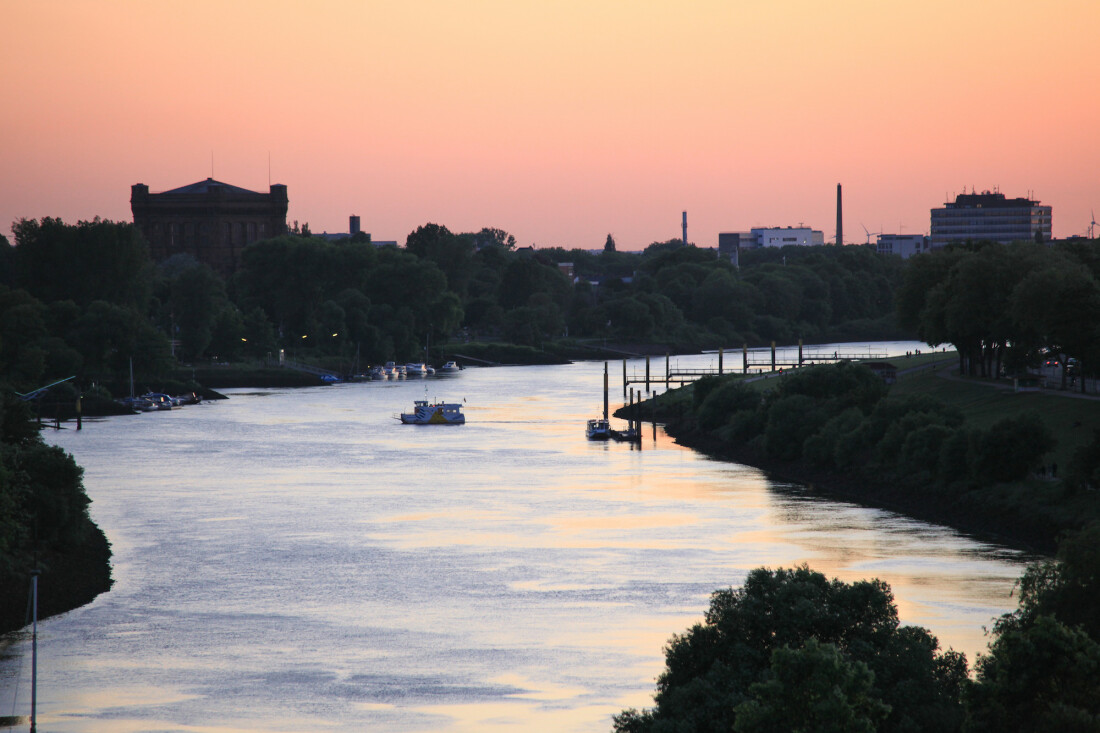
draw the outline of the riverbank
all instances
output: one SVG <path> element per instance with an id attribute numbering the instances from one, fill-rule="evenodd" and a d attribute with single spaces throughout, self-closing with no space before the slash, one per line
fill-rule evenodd
<path id="1" fill-rule="evenodd" d="M 777 432 L 764 436 L 767 414 L 715 420 L 713 408 L 701 421 L 692 386 L 670 391 L 637 409 L 648 418 L 655 414 L 668 433 L 680 444 L 717 459 L 745 464 L 761 469 L 778 481 L 798 484 L 814 494 L 888 510 L 962 531 L 974 536 L 1032 552 L 1051 553 L 1061 532 L 1077 529 L 1100 515 L 1097 492 L 1070 488 L 1063 479 L 1075 455 L 1100 427 L 1100 402 L 1068 398 L 1068 393 L 1015 394 L 1000 383 L 950 380 L 951 361 L 924 364 L 898 359 L 899 377 L 889 396 L 897 404 L 919 405 L 921 400 L 935 399 L 947 405 L 939 422 L 923 413 L 897 417 L 908 422 L 893 429 L 881 421 L 872 428 L 889 448 L 877 448 L 867 435 L 858 440 L 835 435 L 857 430 L 851 412 L 845 421 L 829 423 L 844 409 L 825 415 L 803 396 L 801 420 L 814 428 L 790 430 L 784 437 L 798 442 L 798 450 L 776 450 Z M 1030 413 L 1043 423 L 1056 442 L 1027 475 L 1008 482 L 967 479 L 965 474 L 950 482 L 937 475 L 936 463 L 945 461 L 943 454 L 958 450 L 947 436 L 959 431 L 963 454 L 976 452 L 975 441 L 986 447 L 994 425 Z M 769 391 L 773 402 L 782 391 L 780 386 L 793 372 L 769 379 L 728 377 L 742 382 L 744 390 L 756 390 L 759 403 Z M 855 450 L 856 460 L 839 468 L 821 457 L 821 444 L 835 446 L 826 450 Z M 903 443 L 911 433 L 919 433 L 933 443 L 924 447 L 925 463 L 908 457 L 922 447 Z M 829 436 L 818 438 L 806 455 L 800 443 L 822 427 Z M 949 415 L 956 409 L 963 423 L 953 424 Z M 628 410 L 623 408 L 615 416 L 626 418 Z M 836 443 L 847 440 L 851 443 L 836 449 Z M 769 451 L 766 436 L 774 440 Z"/>
<path id="2" fill-rule="evenodd" d="M 100 594 L 109 591 L 112 585 L 110 562 L 111 554 L 110 545 L 99 527 L 90 523 L 83 544 L 62 548 L 45 549 L 36 559 L 40 573 L 38 583 L 38 620 L 68 612 L 91 602 Z M 6 600 L 0 604 L 0 634 L 17 631 L 30 623 L 28 602 L 31 576 L 27 570 L 7 576 L 0 581 L 0 596 Z M 24 564 L 29 566 L 34 564 L 33 560 Z"/>

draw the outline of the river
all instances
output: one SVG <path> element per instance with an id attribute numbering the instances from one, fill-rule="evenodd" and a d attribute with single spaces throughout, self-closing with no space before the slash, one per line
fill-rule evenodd
<path id="1" fill-rule="evenodd" d="M 1016 605 L 1010 593 L 1028 558 L 1020 553 L 891 513 L 808 496 L 799 486 L 773 483 L 756 469 L 711 460 L 679 447 L 647 425 L 642 447 L 585 441 L 584 421 L 602 411 L 603 363 L 470 369 L 453 376 L 290 390 L 231 390 L 229 400 L 158 413 L 94 421 L 45 435 L 84 466 L 92 516 L 113 543 L 115 587 L 91 604 L 39 624 L 39 730 L 69 733 L 159 731 L 258 733 L 332 731 L 610 731 L 612 713 L 650 704 L 668 638 L 700 620 L 713 590 L 740 584 L 750 569 L 803 564 L 848 581 L 878 576 L 892 585 L 903 622 L 927 627 L 947 645 L 973 656 L 989 642 L 981 628 Z M 0 716 L 29 713 L 29 641 L 24 634 L 0 665 Z M 401 426 L 392 415 L 424 397 L 466 401 L 466 426 Z M 612 407 L 621 402 L 621 361 L 611 364 Z M 716 354 L 675 358 L 681 368 L 714 365 Z M 891 353 L 905 353 L 913 344 L 891 344 Z"/>

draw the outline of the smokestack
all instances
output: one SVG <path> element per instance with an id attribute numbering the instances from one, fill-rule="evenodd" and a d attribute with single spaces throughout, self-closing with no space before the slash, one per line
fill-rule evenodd
<path id="1" fill-rule="evenodd" d="M 687 213 L 685 210 L 682 214 L 682 241 L 684 245 L 687 245 Z"/>
<path id="2" fill-rule="evenodd" d="M 842 191 L 841 184 L 837 183 L 837 190 L 836 217 L 836 243 L 839 247 L 843 245 L 843 228 L 842 205 Z"/>

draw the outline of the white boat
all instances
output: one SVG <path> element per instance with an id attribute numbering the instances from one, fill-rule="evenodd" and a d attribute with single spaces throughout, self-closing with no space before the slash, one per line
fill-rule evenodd
<path id="1" fill-rule="evenodd" d="M 389 361 L 384 364 L 383 370 L 384 376 L 390 378 L 397 378 L 397 371 L 395 363 L 391 361 Z"/>
<path id="2" fill-rule="evenodd" d="M 451 373 L 460 371 L 461 367 L 454 361 L 448 361 L 439 368 L 437 372 L 444 373 Z"/>
<path id="3" fill-rule="evenodd" d="M 386 379 L 386 372 L 383 366 L 376 366 L 371 368 L 369 375 L 371 380 L 382 380 Z"/>
<path id="4" fill-rule="evenodd" d="M 426 400 L 415 400 L 414 405 L 414 411 L 410 413 L 401 413 L 399 418 L 403 424 L 418 424 L 422 425 L 435 424 L 443 424 L 460 425 L 465 423 L 465 418 L 462 412 L 462 405 L 458 403 L 437 402 L 433 403 Z"/>
<path id="5" fill-rule="evenodd" d="M 406 371 L 406 376 L 411 377 L 420 377 L 428 375 L 428 369 L 425 363 L 409 363 L 405 365 Z"/>
<path id="6" fill-rule="evenodd" d="M 588 440 L 605 441 L 611 439 L 611 429 L 608 419 L 591 419 L 587 421 L 586 434 Z"/>

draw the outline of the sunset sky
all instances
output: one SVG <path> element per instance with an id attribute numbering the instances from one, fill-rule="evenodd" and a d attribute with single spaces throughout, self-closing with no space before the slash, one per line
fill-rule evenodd
<path id="1" fill-rule="evenodd" d="M 728 0 L 700 2 L 501 1 L 393 2 L 195 2 L 0 0 L 5 39 L 0 46 L 0 233 L 20 217 L 58 216 L 70 223 L 96 216 L 130 222 L 130 185 L 141 182 L 157 193 L 210 177 L 224 182 L 265 192 L 269 182 L 288 185 L 291 221 L 309 222 L 312 231 L 346 232 L 350 213 L 377 239 L 399 241 L 428 221 L 462 232 L 489 226 L 511 231 L 522 245 L 600 248 L 609 232 L 624 250 L 679 236 L 681 211 L 688 211 L 690 242 L 713 247 L 720 231 L 805 224 L 835 238 L 835 190 L 844 184 L 846 242 L 866 242 L 865 232 L 927 233 L 930 209 L 970 187 L 1036 198 L 1052 206 L 1055 237 L 1084 234 L 1100 201 L 1100 1 L 1049 2 Z"/>

